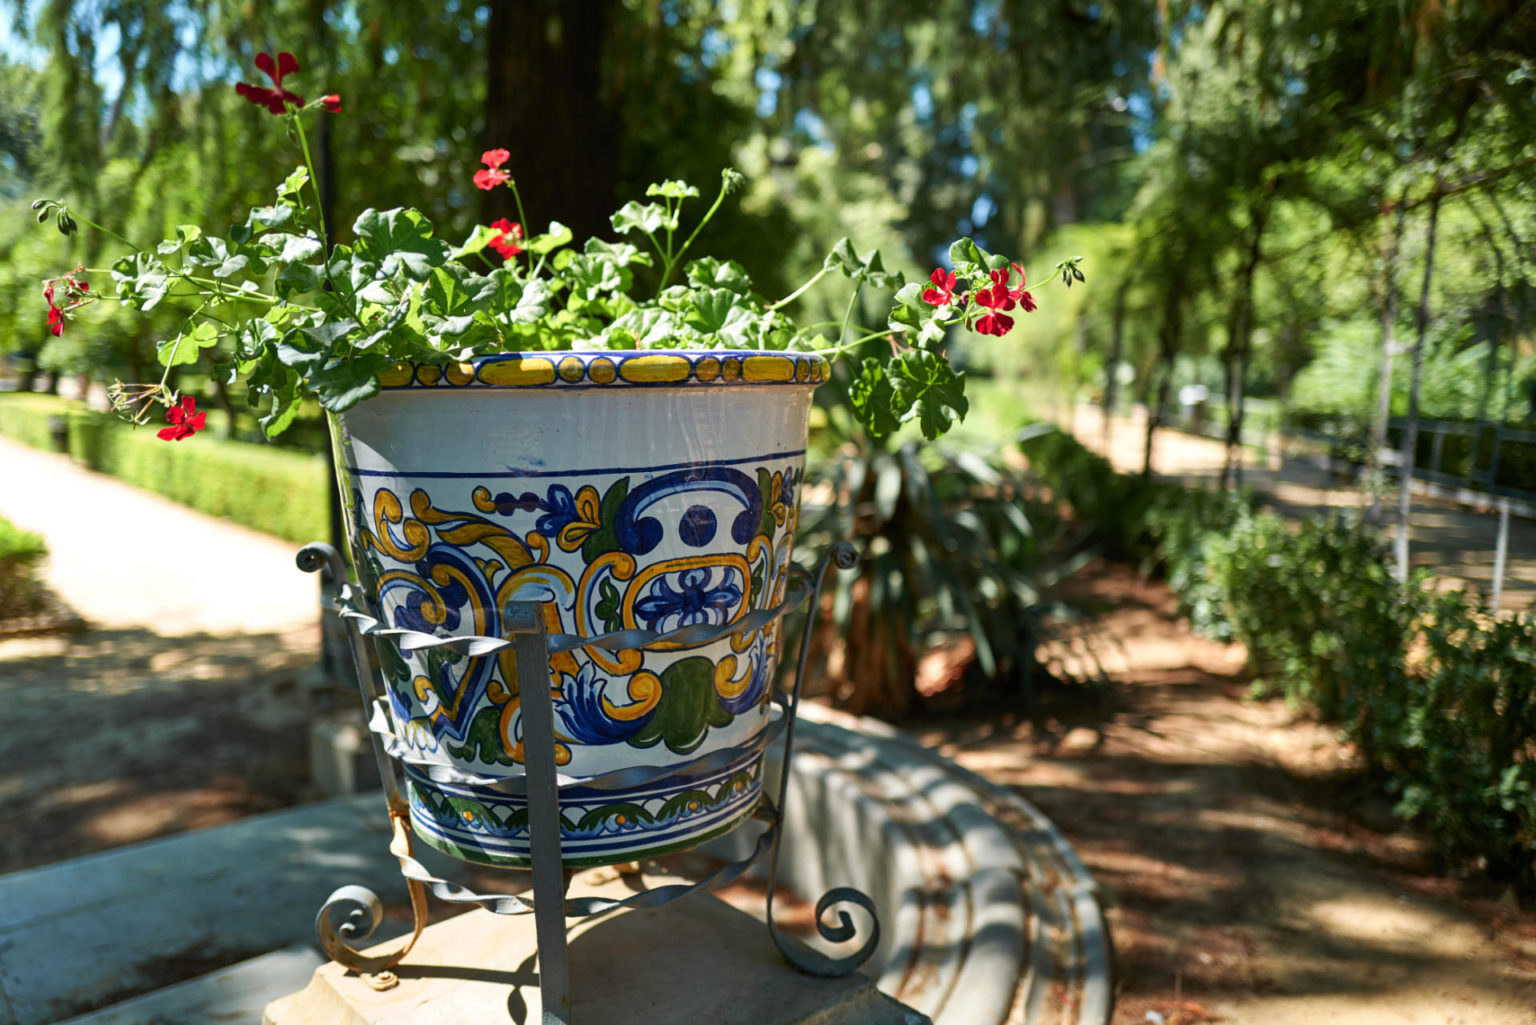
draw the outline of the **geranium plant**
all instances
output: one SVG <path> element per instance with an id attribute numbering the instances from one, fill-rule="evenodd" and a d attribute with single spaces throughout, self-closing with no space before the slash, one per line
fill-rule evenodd
<path id="1" fill-rule="evenodd" d="M 873 251 L 860 255 L 846 238 L 835 245 L 812 280 L 777 302 L 760 296 L 739 263 L 706 256 L 689 259 L 694 241 L 743 178 L 728 168 L 703 216 L 685 228 L 684 208 L 701 193 L 682 181 L 662 181 L 612 215 L 613 239 L 577 239 L 559 222 L 531 234 L 505 148 L 486 151 L 473 183 L 481 189 L 511 188 L 520 219 L 479 227 L 459 246 L 438 238 L 430 221 L 415 209 L 366 210 L 353 222 L 351 244 L 335 244 L 322 216 L 304 125 L 306 115 L 341 111 L 341 99 L 333 94 L 308 103 L 283 83 L 300 68 L 292 53 L 255 59 L 272 87 L 239 83 L 240 96 L 284 119 L 304 161 L 276 187 L 275 199 L 220 235 L 190 224 L 150 247 L 139 247 L 55 199 L 39 199 L 33 206 L 40 222 L 52 217 L 67 236 L 84 223 L 127 248 L 108 271 L 117 301 L 142 311 L 172 305 L 185 314 L 176 333 L 157 344 L 167 375 L 156 385 L 115 385 L 110 393 L 118 410 L 139 423 L 164 406 L 167 440 L 188 438 L 204 424 L 193 399 L 168 388 L 169 369 L 208 358 L 212 373 L 247 384 L 254 405 L 271 398 L 261 426 L 272 437 L 290 425 L 307 394 L 337 413 L 377 393 L 380 374 L 395 363 L 443 364 L 506 351 L 592 349 L 791 349 L 840 356 L 885 335 L 889 352 L 856 367 L 848 398 L 860 422 L 877 436 L 915 419 L 929 439 L 943 433 L 967 412 L 963 374 L 950 366 L 942 347 L 951 327 L 1002 337 L 1014 327 L 1014 315 L 1036 309 L 1021 267 L 962 238 L 949 247 L 950 269 L 936 269 L 927 282 L 906 283 Z M 833 273 L 852 282 L 847 314 L 833 338 L 798 324 L 784 311 L 816 282 Z M 102 300 L 79 269 L 44 283 L 50 329 L 58 335 L 83 307 Z M 852 323 L 865 287 L 894 292 L 886 325 L 868 330 Z M 1063 284 L 1083 279 L 1075 258 L 1056 265 Z"/>

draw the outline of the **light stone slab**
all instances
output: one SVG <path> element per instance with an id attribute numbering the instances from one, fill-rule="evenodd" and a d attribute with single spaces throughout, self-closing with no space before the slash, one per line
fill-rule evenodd
<path id="1" fill-rule="evenodd" d="M 0 1024 L 45 1025 L 132 997 L 166 983 L 171 961 L 211 968 L 314 939 L 313 916 L 333 889 L 356 883 L 374 889 L 388 905 L 403 905 L 407 892 L 388 849 L 388 823 L 381 795 L 368 793 L 255 817 L 225 826 L 170 837 L 0 877 Z M 422 851 L 420 859 L 434 871 L 452 873 L 463 867 L 432 851 Z"/>
<path id="2" fill-rule="evenodd" d="M 708 895 L 695 895 L 657 909 L 625 910 L 597 919 L 567 920 L 574 1025 L 853 1025 L 927 1025 L 929 1019 L 880 992 L 871 979 L 856 973 L 836 979 L 815 979 L 792 970 L 775 950 L 762 923 Z M 382 992 L 334 963 L 319 968 L 307 989 L 270 1004 L 263 1025 L 494 1025 L 542 1020 L 533 924 L 529 917 L 508 918 L 476 910 L 428 928 L 403 964 L 395 970 L 400 984 Z M 631 892 L 617 880 L 580 893 L 622 897 Z"/>
<path id="3" fill-rule="evenodd" d="M 58 1025 L 205 1025 L 224 1022 L 242 1025 L 256 1021 L 274 993 L 304 985 L 324 959 L 316 949 L 300 945 L 278 951 L 84 1015 L 68 1019 Z"/>

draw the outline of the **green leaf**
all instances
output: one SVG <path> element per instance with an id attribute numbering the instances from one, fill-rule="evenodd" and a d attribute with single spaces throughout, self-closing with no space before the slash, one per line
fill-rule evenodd
<path id="1" fill-rule="evenodd" d="M 663 182 L 648 185 L 646 192 L 647 196 L 681 199 L 698 197 L 700 193 L 698 189 L 680 180 L 668 180 Z"/>
<path id="2" fill-rule="evenodd" d="M 274 260 L 288 264 L 307 262 L 322 253 L 322 244 L 318 237 L 311 235 L 298 235 L 279 233 L 266 235 L 261 242 L 274 250 Z"/>
<path id="3" fill-rule="evenodd" d="M 882 258 L 878 250 L 872 250 L 862 255 L 857 254 L 848 238 L 844 237 L 837 242 L 824 260 L 824 270 L 837 271 L 856 282 L 865 282 L 878 289 L 898 289 L 902 287 L 904 277 L 898 272 L 889 272 L 884 269 Z"/>
<path id="4" fill-rule="evenodd" d="M 177 337 L 160 343 L 157 350 L 158 361 L 162 366 L 187 365 L 196 363 L 203 349 L 210 348 L 218 344 L 219 334 L 216 324 L 208 321 L 204 321 L 197 324 L 192 330 L 179 333 Z"/>
<path id="5" fill-rule="evenodd" d="M 450 316 L 468 302 L 468 294 L 461 286 L 461 277 L 468 273 L 461 265 L 451 264 L 434 268 L 424 290 L 424 298 L 434 312 Z"/>
<path id="6" fill-rule="evenodd" d="M 285 299 L 296 294 L 313 291 L 321 287 L 322 279 L 319 269 L 307 263 L 291 263 L 280 272 L 276 279 L 278 296 Z"/>
<path id="7" fill-rule="evenodd" d="M 914 349 L 904 352 L 893 361 L 888 371 L 892 392 L 892 410 L 901 422 L 917 419 L 925 437 L 933 441 L 965 417 L 969 403 L 964 396 L 964 375 L 954 370 L 944 357 L 931 351 Z"/>
<path id="8" fill-rule="evenodd" d="M 541 319 L 549 314 L 550 291 L 547 284 L 541 279 L 534 279 L 526 284 L 516 305 L 511 312 L 510 318 L 513 323 L 532 323 Z"/>
<path id="9" fill-rule="evenodd" d="M 849 397 L 855 415 L 871 436 L 880 437 L 894 432 L 898 426 L 898 420 L 892 410 L 892 388 L 884 366 L 880 360 L 873 358 L 866 358 L 850 388 Z"/>
<path id="10" fill-rule="evenodd" d="M 574 293 L 585 299 L 594 299 L 606 293 L 622 290 L 628 286 L 631 275 L 613 260 L 585 254 L 575 256 L 569 261 L 565 270 L 565 278 Z"/>
<path id="11" fill-rule="evenodd" d="M 607 260 L 622 268 L 634 264 L 649 266 L 653 263 L 650 256 L 629 242 L 610 242 L 597 238 L 589 238 L 585 244 L 583 252 L 587 255 Z"/>
<path id="12" fill-rule="evenodd" d="M 169 270 L 154 254 L 139 252 L 119 259 L 112 267 L 112 275 L 120 298 L 139 309 L 146 311 L 154 308 L 166 295 L 170 286 Z"/>
<path id="13" fill-rule="evenodd" d="M 545 255 L 569 244 L 574 238 L 572 230 L 559 222 L 551 222 L 546 233 L 528 238 L 521 244 L 521 248 L 536 255 Z"/>
<path id="14" fill-rule="evenodd" d="M 667 218 L 663 207 L 655 203 L 643 204 L 631 200 L 610 217 L 613 229 L 623 234 L 637 229 L 647 234 L 653 235 L 665 226 Z"/>
<path id="15" fill-rule="evenodd" d="M 722 261 L 712 257 L 704 257 L 690 262 L 685 269 L 689 284 L 695 288 L 725 288 L 739 295 L 748 295 L 751 291 L 751 280 L 743 267 L 735 261 Z"/>
<path id="16" fill-rule="evenodd" d="M 413 280 L 424 281 L 434 267 L 446 262 L 452 253 L 446 242 L 432 237 L 432 227 L 424 215 L 413 209 L 397 208 L 388 211 L 366 210 L 357 219 L 353 227 L 357 240 L 357 253 L 366 260 L 381 264 L 379 271 L 387 279 L 401 274 Z"/>
<path id="17" fill-rule="evenodd" d="M 322 406 L 330 412 L 342 412 L 379 392 L 380 386 L 378 375 L 390 365 L 391 359 L 384 355 L 368 353 L 334 361 L 311 372 L 307 383 L 315 392 Z"/>
<path id="18" fill-rule="evenodd" d="M 293 171 L 277 189 L 277 195 L 280 200 L 292 196 L 298 196 L 303 186 L 309 182 L 309 174 L 307 168 L 300 166 Z"/>
<path id="19" fill-rule="evenodd" d="M 502 233 L 496 229 L 481 225 L 477 225 L 467 240 L 451 254 L 454 259 L 474 255 L 483 251 L 488 245 L 491 239 L 495 238 Z"/>
<path id="20" fill-rule="evenodd" d="M 202 235 L 202 229 L 195 225 L 177 225 L 177 239 L 161 241 L 157 247 L 157 253 L 161 255 L 168 255 L 199 239 Z"/>
<path id="21" fill-rule="evenodd" d="M 724 326 L 740 296 L 727 289 L 711 289 L 692 293 L 689 309 L 685 316 L 685 323 L 705 334 L 718 333 Z"/>
<path id="22" fill-rule="evenodd" d="M 949 250 L 949 258 L 956 274 L 962 277 L 971 277 L 978 271 L 990 271 L 1008 267 L 1007 257 L 992 254 L 982 249 L 970 237 L 964 237 L 952 243 Z"/>

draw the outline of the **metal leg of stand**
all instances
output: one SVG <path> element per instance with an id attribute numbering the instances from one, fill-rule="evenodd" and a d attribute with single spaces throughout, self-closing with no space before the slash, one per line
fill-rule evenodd
<path id="1" fill-rule="evenodd" d="M 556 772 L 552 700 L 550 695 L 547 637 L 540 607 L 536 602 L 512 602 L 507 605 L 505 622 L 515 646 L 526 777 L 538 958 L 543 1025 L 571 1025 L 571 1001 L 564 914 L 565 882 L 561 851 L 561 820 Z"/>

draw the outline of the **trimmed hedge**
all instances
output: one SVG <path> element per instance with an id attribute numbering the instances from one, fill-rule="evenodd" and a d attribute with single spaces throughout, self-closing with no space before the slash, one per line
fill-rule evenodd
<path id="1" fill-rule="evenodd" d="M 1033 471 L 1083 518 L 1119 535 L 1117 550 L 1163 570 L 1198 631 L 1244 643 L 1260 689 L 1308 706 L 1341 729 L 1397 799 L 1396 814 L 1424 830 L 1448 857 L 1481 864 L 1495 879 L 1514 881 L 1526 900 L 1536 900 L 1536 606 L 1515 617 L 1496 615 L 1480 597 L 1463 592 L 1437 593 L 1421 572 L 1405 585 L 1396 579 L 1387 548 L 1377 535 L 1342 517 L 1290 523 L 1270 513 L 1255 513 L 1248 497 L 1146 482 L 1114 472 L 1108 463 L 1069 436 L 1058 433 L 1023 443 Z"/>
<path id="2" fill-rule="evenodd" d="M 81 408 L 78 404 L 52 395 L 16 392 L 0 393 L 0 433 L 30 447 L 48 450 L 54 449 L 50 420 L 54 417 L 69 417 Z"/>
<path id="3" fill-rule="evenodd" d="M 216 439 L 205 434 L 180 442 L 161 441 L 152 429 L 139 428 L 51 396 L 0 394 L 0 433 L 37 448 L 53 449 L 49 417 L 67 416 L 69 454 L 89 468 L 215 516 L 298 543 L 329 538 L 326 463 L 321 457 L 262 445 Z"/>
<path id="4" fill-rule="evenodd" d="M 41 606 L 42 589 L 36 578 L 37 569 L 47 554 L 46 544 L 40 536 L 20 529 L 4 518 L 0 516 L 0 620 L 30 615 Z"/>

